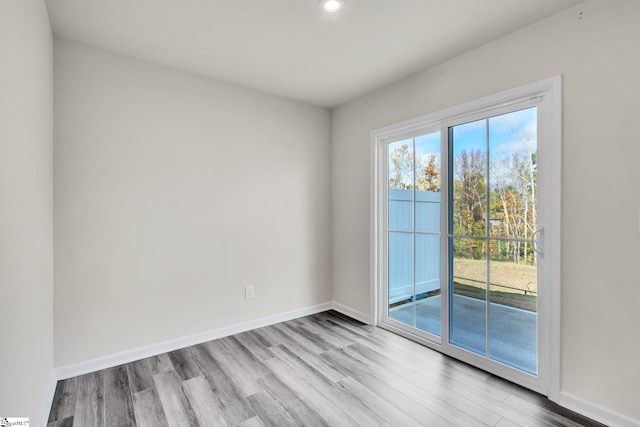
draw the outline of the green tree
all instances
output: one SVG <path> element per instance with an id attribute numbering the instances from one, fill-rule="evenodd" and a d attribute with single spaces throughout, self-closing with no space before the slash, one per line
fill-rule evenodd
<path id="1" fill-rule="evenodd" d="M 425 162 L 424 160 L 425 165 L 420 176 L 417 178 L 418 188 L 419 191 L 432 192 L 438 192 L 441 187 L 441 173 L 438 159 L 435 153 L 428 153 Z"/>
<path id="2" fill-rule="evenodd" d="M 414 155 L 413 150 L 410 149 L 408 144 L 402 144 L 402 145 L 393 149 L 390 154 L 389 159 L 389 188 L 408 190 L 413 189 L 414 177 Z"/>
<path id="3" fill-rule="evenodd" d="M 472 150 L 468 152 L 463 149 L 454 160 L 454 179 L 453 186 L 454 194 L 453 198 L 454 208 L 454 234 L 477 236 L 484 236 L 486 232 L 486 197 L 487 193 L 485 163 L 485 153 L 480 150 Z M 474 258 L 482 257 L 484 250 L 484 243 L 479 240 L 468 240 L 468 249 L 460 245 L 460 250 L 467 253 L 460 256 L 470 256 Z"/>
<path id="4" fill-rule="evenodd" d="M 492 249 L 492 256 L 504 257 L 507 253 L 516 263 L 528 263 L 535 264 L 535 255 L 528 241 L 536 230 L 537 155 L 532 146 L 532 135 L 525 131 L 518 134 L 513 133 L 512 138 L 518 149 L 512 152 L 510 156 L 499 157 L 491 159 L 490 168 L 492 186 L 490 195 L 491 203 L 490 207 L 492 223 L 491 232 L 493 236 L 525 240 L 521 242 L 504 242 Z"/>

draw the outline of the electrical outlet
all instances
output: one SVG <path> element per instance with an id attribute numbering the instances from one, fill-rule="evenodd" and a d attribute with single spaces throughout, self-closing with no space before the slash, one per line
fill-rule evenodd
<path id="1" fill-rule="evenodd" d="M 253 299 L 255 295 L 254 285 L 249 285 L 245 287 L 245 298 L 246 300 Z"/>

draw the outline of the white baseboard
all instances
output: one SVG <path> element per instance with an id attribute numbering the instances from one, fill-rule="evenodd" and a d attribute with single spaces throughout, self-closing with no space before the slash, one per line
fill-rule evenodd
<path id="1" fill-rule="evenodd" d="M 40 418 L 39 426 L 43 427 L 47 427 L 49 414 L 51 409 L 54 397 L 57 384 L 57 379 L 53 370 L 50 377 L 50 381 L 42 412 Z"/>
<path id="2" fill-rule="evenodd" d="M 366 324 L 371 324 L 371 319 L 369 315 L 365 314 L 346 306 L 336 302 L 332 302 L 332 308 L 336 311 L 347 316 Z"/>
<path id="3" fill-rule="evenodd" d="M 109 368 L 153 356 L 224 337 L 283 322 L 333 309 L 338 312 L 366 324 L 370 324 L 370 316 L 336 302 L 329 302 L 317 305 L 269 316 L 192 335 L 150 345 L 136 348 L 122 352 L 101 357 L 70 365 L 54 368 L 49 389 L 41 418 L 41 426 L 46 427 L 54 396 L 57 381 Z"/>
<path id="4" fill-rule="evenodd" d="M 250 321 L 228 326 L 180 338 L 133 349 L 118 353 L 54 369 L 55 380 L 61 380 L 109 368 L 164 353 L 239 333 L 306 316 L 335 308 L 333 301 L 266 317 Z"/>
<path id="5" fill-rule="evenodd" d="M 239 333 L 306 316 L 333 309 L 338 312 L 366 324 L 371 324 L 371 317 L 368 315 L 336 302 L 325 303 L 224 327 L 209 331 L 130 350 L 54 369 L 51 378 L 49 388 L 41 417 L 40 426 L 46 427 L 55 392 L 57 381 L 112 367 L 209 341 Z M 558 404 L 566 408 L 608 425 L 622 427 L 640 427 L 640 421 L 584 400 L 566 392 L 561 392 Z"/>
<path id="6" fill-rule="evenodd" d="M 560 392 L 560 398 L 558 404 L 568 409 L 609 426 L 616 427 L 640 427 L 640 420 L 635 419 L 579 398 L 569 393 L 564 392 Z M 370 325 L 371 320 L 370 316 L 333 301 L 333 309 L 349 317 Z"/>
<path id="7" fill-rule="evenodd" d="M 609 426 L 622 427 L 640 427 L 640 420 L 631 418 L 625 415 L 616 412 L 580 398 L 566 392 L 560 392 L 560 401 L 558 402 L 561 406 Z"/>

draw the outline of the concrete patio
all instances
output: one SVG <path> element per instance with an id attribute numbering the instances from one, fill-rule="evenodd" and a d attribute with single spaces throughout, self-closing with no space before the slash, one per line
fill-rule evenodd
<path id="1" fill-rule="evenodd" d="M 532 374 L 537 374 L 537 313 L 503 305 L 490 303 L 490 358 L 497 361 Z M 485 318 L 486 306 L 485 301 L 459 295 L 454 295 L 451 321 L 450 342 L 458 346 L 482 355 L 486 355 L 486 325 Z M 440 313 L 441 299 L 439 295 L 417 301 L 415 310 L 416 316 L 415 327 L 436 335 L 440 335 L 441 325 Z M 390 309 L 389 317 L 400 322 L 413 326 L 412 316 L 413 312 L 412 303 L 407 303 Z"/>

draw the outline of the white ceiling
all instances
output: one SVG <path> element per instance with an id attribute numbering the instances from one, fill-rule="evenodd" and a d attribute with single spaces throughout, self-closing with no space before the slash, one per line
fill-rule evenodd
<path id="1" fill-rule="evenodd" d="M 584 0 L 346 0 L 342 12 L 332 14 L 322 11 L 317 0 L 46 0 L 54 34 L 59 37 L 74 40 L 153 62 L 223 80 L 262 91 L 322 106 L 333 107 L 420 70 L 437 64 L 579 3 Z"/>

